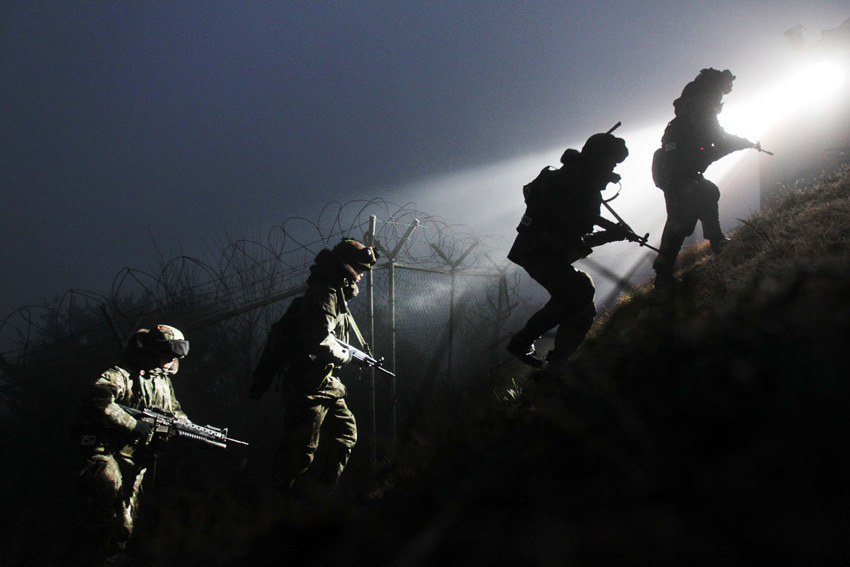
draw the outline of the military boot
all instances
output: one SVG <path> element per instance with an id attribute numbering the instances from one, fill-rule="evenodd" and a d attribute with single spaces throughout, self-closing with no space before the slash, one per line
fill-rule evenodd
<path id="1" fill-rule="evenodd" d="M 719 255 L 728 244 L 730 240 L 724 236 L 725 237 L 710 240 L 710 244 L 712 251 L 715 255 Z"/>
<path id="2" fill-rule="evenodd" d="M 673 276 L 673 274 L 668 272 L 657 272 L 654 282 L 654 288 L 658 290 L 669 290 L 674 288 L 678 284 L 680 280 Z"/>
<path id="3" fill-rule="evenodd" d="M 535 368 L 542 368 L 544 365 L 544 361 L 536 356 L 536 349 L 534 343 L 535 338 L 521 331 L 513 336 L 507 345 L 506 349 L 511 354 L 523 362 Z"/>

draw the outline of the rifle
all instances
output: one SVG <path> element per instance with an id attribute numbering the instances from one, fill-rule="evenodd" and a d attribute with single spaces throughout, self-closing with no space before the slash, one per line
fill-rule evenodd
<path id="1" fill-rule="evenodd" d="M 607 202 L 603 200 L 602 203 L 617 220 L 621 229 L 625 230 L 627 235 L 627 240 L 631 242 L 638 242 L 641 247 L 644 246 L 656 252 L 660 253 L 660 250 L 648 244 L 647 243 L 649 236 L 649 232 L 642 236 L 637 235 L 634 231 L 613 209 Z"/>
<path id="2" fill-rule="evenodd" d="M 362 365 L 377 369 L 394 378 L 396 375 L 383 367 L 384 358 L 376 359 L 370 356 L 366 353 L 344 342 L 337 338 L 335 338 L 337 344 L 347 349 L 351 352 L 353 358 L 361 362 Z"/>
<path id="3" fill-rule="evenodd" d="M 649 233 L 647 233 L 642 237 L 636 234 L 632 228 L 618 215 L 608 203 L 607 201 L 603 200 L 602 203 L 617 220 L 619 223 L 621 228 L 625 230 L 627 234 L 627 240 L 631 242 L 638 242 L 641 247 L 644 246 L 656 252 L 660 253 L 660 250 L 648 244 Z M 605 134 L 611 134 L 623 124 L 619 120 L 615 125 L 608 130 Z M 761 151 L 760 144 L 755 146 Z"/>
<path id="4" fill-rule="evenodd" d="M 226 448 L 228 441 L 247 446 L 247 442 L 241 441 L 228 437 L 228 428 L 217 428 L 209 425 L 205 426 L 199 426 L 187 420 L 176 418 L 173 413 L 154 407 L 140 410 L 118 404 L 120 408 L 138 420 L 146 421 L 154 426 L 150 441 L 155 435 L 160 434 L 167 439 L 174 436 L 185 437 L 214 447 Z"/>
<path id="5" fill-rule="evenodd" d="M 774 153 L 770 151 L 762 149 L 760 142 L 757 142 L 753 144 L 752 148 L 757 150 L 759 152 L 772 156 L 774 155 Z"/>

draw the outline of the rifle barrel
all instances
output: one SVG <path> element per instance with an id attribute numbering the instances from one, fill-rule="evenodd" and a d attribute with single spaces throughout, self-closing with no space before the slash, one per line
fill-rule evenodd
<path id="1" fill-rule="evenodd" d="M 606 132 L 606 134 L 610 134 L 614 132 L 614 131 L 622 125 L 621 121 L 618 121 L 615 125 Z"/>

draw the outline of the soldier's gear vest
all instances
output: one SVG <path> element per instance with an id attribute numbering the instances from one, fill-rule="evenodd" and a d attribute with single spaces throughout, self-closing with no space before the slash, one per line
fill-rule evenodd
<path id="1" fill-rule="evenodd" d="M 654 152 L 651 170 L 653 181 L 657 187 L 665 189 L 671 186 L 676 179 L 689 174 L 703 173 L 714 160 L 718 157 L 713 145 L 701 145 L 693 139 L 688 130 L 682 122 L 682 118 L 676 117 L 667 124 L 661 141 L 663 146 Z"/>
<path id="2" fill-rule="evenodd" d="M 517 227 L 518 235 L 507 257 L 513 262 L 523 267 L 542 258 L 553 259 L 553 255 L 559 260 L 572 263 L 588 255 L 591 250 L 582 240 L 582 235 L 589 231 L 582 227 L 564 226 L 560 218 L 547 208 L 540 195 L 543 190 L 551 190 L 554 184 L 564 185 L 557 190 L 569 191 L 570 184 L 565 182 L 564 177 L 569 174 L 565 170 L 545 167 L 534 180 L 523 187 L 523 194 L 526 205 L 526 210 Z"/>

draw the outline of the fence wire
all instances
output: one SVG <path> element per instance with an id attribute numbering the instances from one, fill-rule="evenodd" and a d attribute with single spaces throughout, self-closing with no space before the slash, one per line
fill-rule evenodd
<path id="1" fill-rule="evenodd" d="M 233 450 L 211 456 L 182 450 L 162 459 L 216 459 L 216 469 L 237 470 L 246 479 L 266 481 L 279 440 L 282 403 L 276 387 L 258 403 L 247 399 L 248 385 L 270 326 L 282 315 L 293 298 L 301 294 L 316 254 L 347 236 L 376 244 L 386 252 L 371 276 L 371 295 L 364 284 L 360 296 L 350 304 L 362 330 L 375 328 L 370 340 L 378 357 L 385 357 L 398 376 L 395 384 L 378 374 L 373 390 L 369 376 L 347 367 L 342 378 L 349 387 L 349 402 L 362 432 L 360 444 L 382 451 L 393 446 L 396 426 L 415 413 L 421 397 L 466 385 L 495 361 L 492 352 L 504 337 L 500 326 L 516 299 L 520 276 L 504 267 L 505 243 L 472 234 L 467 228 L 448 224 L 413 207 L 379 200 L 327 204 L 315 222 L 300 218 L 287 219 L 264 234 L 227 234 L 219 241 L 213 258 L 156 256 L 157 270 L 122 269 L 115 275 L 107 292 L 73 289 L 48 304 L 23 306 L 0 320 L 0 426 L 5 433 L 0 443 L 0 499 L 8 508 L 0 523 L 0 563 L 15 562 L 15 550 L 32 554 L 35 549 L 43 564 L 57 564 L 63 553 L 62 528 L 75 522 L 74 483 L 80 455 L 69 437 L 69 428 L 79 420 L 78 403 L 90 383 L 116 360 L 130 334 L 145 324 L 167 323 L 183 330 L 193 347 L 174 379 L 178 397 L 192 421 L 230 427 L 231 436 L 251 442 L 242 455 Z M 371 455 L 361 448 L 354 452 L 350 466 L 356 467 Z M 167 486 L 169 470 L 178 469 L 163 463 L 160 481 Z M 225 466 L 218 461 L 237 460 Z"/>

